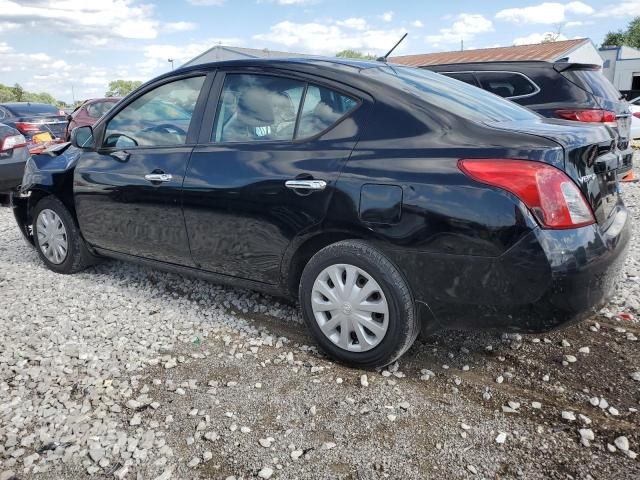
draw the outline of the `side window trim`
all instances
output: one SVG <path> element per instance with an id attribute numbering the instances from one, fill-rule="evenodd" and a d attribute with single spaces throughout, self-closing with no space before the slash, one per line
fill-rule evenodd
<path id="1" fill-rule="evenodd" d="M 188 78 L 201 77 L 205 78 L 199 93 L 190 123 L 185 143 L 177 145 L 151 146 L 134 146 L 123 148 L 126 150 L 175 148 L 179 147 L 192 146 L 197 144 L 197 135 L 199 126 L 202 122 L 202 117 L 208 93 L 214 78 L 216 70 L 198 70 L 167 78 L 146 86 L 133 97 L 127 98 L 127 102 L 123 104 L 119 101 L 109 110 L 102 120 L 93 127 L 96 144 L 100 146 L 96 150 L 101 153 L 107 153 L 123 149 L 122 147 L 108 147 L 104 146 L 104 135 L 107 125 L 116 115 L 133 102 L 153 90 L 163 85 Z M 114 108 L 119 104 L 119 108 Z"/>
<path id="2" fill-rule="evenodd" d="M 540 87 L 528 76 L 525 74 L 520 72 L 505 70 L 462 70 L 460 71 L 443 71 L 438 73 L 444 74 L 463 73 L 469 73 L 473 75 L 477 83 L 477 87 L 486 90 L 482 86 L 477 74 L 486 73 L 495 73 L 502 74 L 506 73 L 520 76 L 524 78 L 531 84 L 534 86 L 535 91 L 528 94 L 511 96 L 503 98 L 511 100 L 516 99 L 527 98 L 533 96 L 537 94 L 541 91 Z"/>
<path id="3" fill-rule="evenodd" d="M 354 88 L 350 87 L 351 92 L 335 85 L 334 82 L 323 83 L 310 75 L 295 71 L 281 70 L 258 70 L 250 67 L 245 69 L 237 68 L 231 68 L 217 71 L 211 86 L 197 143 L 201 145 L 215 145 L 219 146 L 244 144 L 253 142 L 215 142 L 211 140 L 211 134 L 215 125 L 220 97 L 224 86 L 224 82 L 227 75 L 260 75 L 281 77 L 306 83 L 296 120 L 296 124 L 293 139 L 285 142 L 301 144 L 313 141 L 329 132 L 362 107 L 365 102 L 363 98 L 369 95 L 362 93 L 357 94 Z M 303 109 L 307 90 L 309 85 L 326 88 L 353 99 L 357 105 L 337 119 L 334 123 L 322 131 L 310 137 L 296 138 L 299 123 L 299 119 Z M 262 145 L 277 143 L 283 143 L 283 140 L 266 140 L 258 143 Z"/>

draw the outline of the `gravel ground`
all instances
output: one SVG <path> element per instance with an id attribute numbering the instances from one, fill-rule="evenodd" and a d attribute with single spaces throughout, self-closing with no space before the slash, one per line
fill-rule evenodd
<path id="1" fill-rule="evenodd" d="M 353 479 L 386 478 L 543 478 L 640 479 L 640 413 L 640 323 L 640 245 L 633 244 L 616 298 L 589 321 L 562 331 L 538 336 L 450 333 L 419 340 L 400 362 L 382 371 L 358 371 L 336 365 L 317 352 L 301 325 L 296 309 L 269 297 L 109 260 L 75 276 L 59 276 L 45 269 L 34 252 L 21 238 L 8 208 L 0 209 L 0 480 L 16 479 L 104 478 L 133 479 L 206 478 Z M 640 225 L 640 183 L 624 185 L 625 200 L 635 219 L 635 239 Z"/>

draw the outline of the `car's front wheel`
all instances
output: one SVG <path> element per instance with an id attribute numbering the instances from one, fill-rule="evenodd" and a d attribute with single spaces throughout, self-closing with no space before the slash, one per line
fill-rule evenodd
<path id="1" fill-rule="evenodd" d="M 78 228 L 69 211 L 59 199 L 53 196 L 48 196 L 38 202 L 33 212 L 33 234 L 36 248 L 40 257 L 49 269 L 57 273 L 66 274 L 77 273 L 93 263 L 97 260 L 88 250 L 81 236 Z"/>
<path id="2" fill-rule="evenodd" d="M 401 356 L 413 343 L 419 332 L 419 323 L 416 317 L 414 301 L 410 289 L 398 269 L 382 252 L 362 241 L 343 241 L 331 245 L 318 252 L 308 263 L 303 272 L 299 289 L 299 298 L 305 321 L 323 350 L 335 359 L 353 366 L 370 368 L 387 365 Z"/>

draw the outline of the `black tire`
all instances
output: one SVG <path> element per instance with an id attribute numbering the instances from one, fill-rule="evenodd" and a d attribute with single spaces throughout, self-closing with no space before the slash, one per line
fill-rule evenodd
<path id="1" fill-rule="evenodd" d="M 93 256 L 88 250 L 77 225 L 70 212 L 60 200 L 54 196 L 48 196 L 41 199 L 36 205 L 32 213 L 33 225 L 33 234 L 35 246 L 39 256 L 48 268 L 56 273 L 65 274 L 72 274 L 80 271 L 97 262 L 97 257 Z M 66 231 L 67 246 L 68 246 L 65 258 L 61 263 L 55 263 L 49 260 L 44 254 L 40 245 L 39 240 L 37 220 L 40 213 L 45 209 L 52 210 L 59 217 L 63 224 Z"/>
<path id="2" fill-rule="evenodd" d="M 329 245 L 314 255 L 304 268 L 299 287 L 299 299 L 304 319 L 319 345 L 333 359 L 353 367 L 370 368 L 385 366 L 393 362 L 409 349 L 419 334 L 420 328 L 412 293 L 403 276 L 398 269 L 382 252 L 363 241 L 355 240 L 348 240 Z M 379 284 L 387 300 L 389 317 L 387 331 L 379 344 L 367 351 L 355 352 L 344 349 L 332 342 L 321 330 L 314 316 L 311 300 L 313 287 L 316 278 L 328 267 L 335 264 L 348 264 L 364 270 Z"/>

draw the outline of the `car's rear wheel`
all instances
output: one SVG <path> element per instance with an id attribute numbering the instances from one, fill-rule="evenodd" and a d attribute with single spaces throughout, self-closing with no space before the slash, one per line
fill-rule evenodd
<path id="1" fill-rule="evenodd" d="M 353 366 L 364 367 L 378 367 L 391 363 L 402 355 L 413 343 L 419 332 L 419 323 L 416 317 L 414 301 L 407 283 L 397 268 L 382 252 L 362 241 L 343 241 L 329 246 L 318 252 L 307 264 L 302 275 L 299 291 L 300 303 L 305 321 L 323 350 L 334 359 Z"/>
<path id="2" fill-rule="evenodd" d="M 48 196 L 38 202 L 33 212 L 33 234 L 35 243 L 39 256 L 49 269 L 55 272 L 65 274 L 75 273 L 96 262 L 96 257 L 90 254 L 81 236 L 78 228 L 69 211 L 60 200 L 53 196 Z"/>

